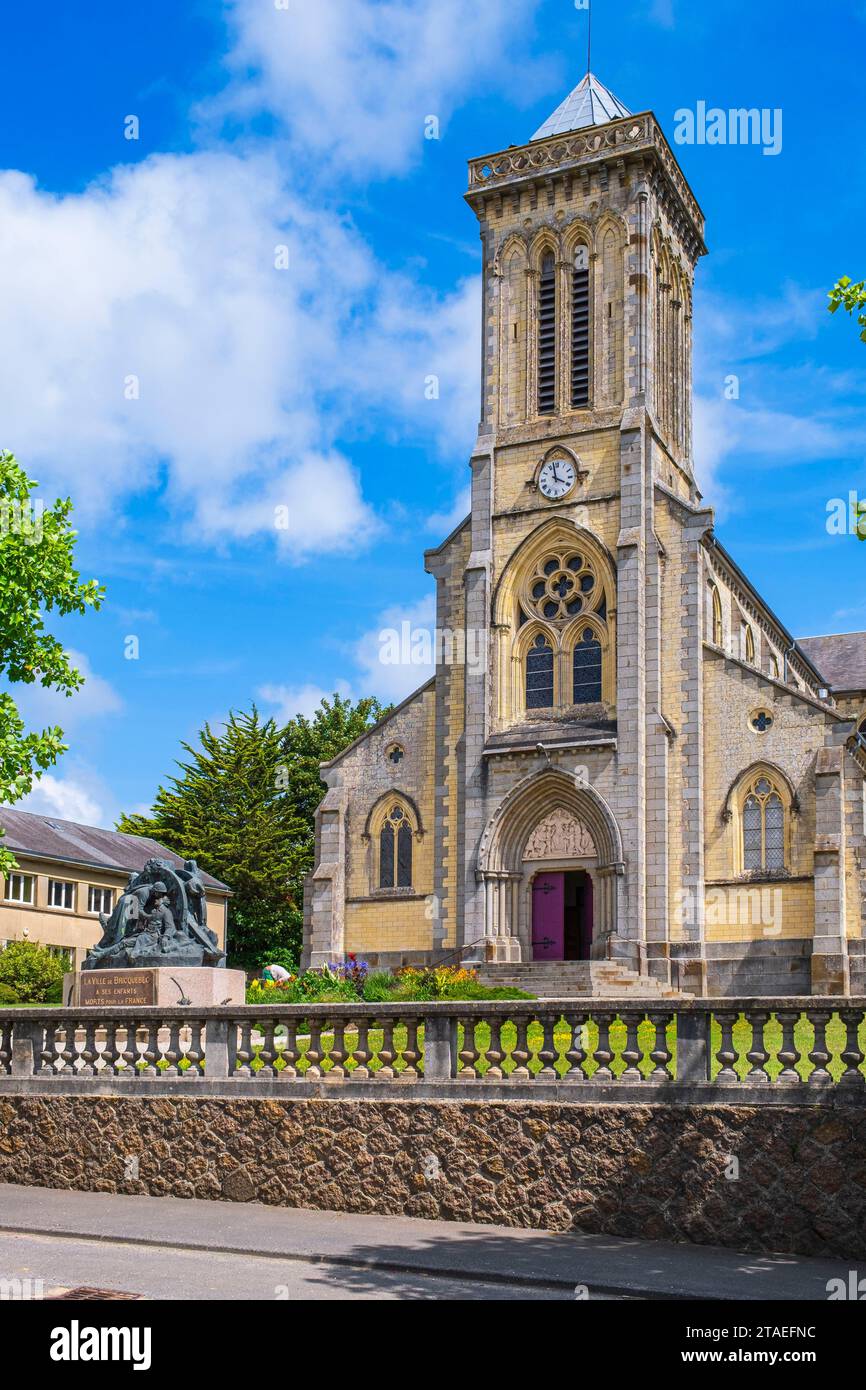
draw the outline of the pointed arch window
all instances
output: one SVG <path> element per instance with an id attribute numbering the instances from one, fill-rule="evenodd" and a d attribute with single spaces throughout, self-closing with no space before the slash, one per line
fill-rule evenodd
<path id="1" fill-rule="evenodd" d="M 555 260 L 552 253 L 546 253 L 542 259 L 539 280 L 538 337 L 538 414 L 554 414 L 556 402 L 556 293 Z"/>
<path id="2" fill-rule="evenodd" d="M 552 643 L 540 632 L 526 655 L 526 686 L 525 693 L 527 710 L 551 708 L 554 703 L 554 656 Z"/>
<path id="3" fill-rule="evenodd" d="M 576 247 L 572 275 L 572 319 L 571 403 L 574 408 L 587 408 L 590 402 L 590 271 L 589 248 L 583 244 Z"/>
<path id="4" fill-rule="evenodd" d="M 742 807 L 742 861 L 745 872 L 771 872 L 783 870 L 786 866 L 785 843 L 785 803 L 779 789 L 767 775 L 761 774 L 747 784 Z"/>
<path id="5" fill-rule="evenodd" d="M 602 700 L 602 647 L 592 629 L 587 627 L 575 644 L 573 651 L 573 700 L 575 704 L 586 704 L 597 703 Z"/>
<path id="6" fill-rule="evenodd" d="M 755 643 L 753 631 L 749 624 L 744 624 L 743 632 L 744 638 L 744 658 L 747 663 L 754 665 L 756 657 Z"/>
<path id="7" fill-rule="evenodd" d="M 715 583 L 710 583 L 712 631 L 712 643 L 721 648 L 724 644 L 724 636 L 723 617 L 721 600 L 718 588 Z"/>
<path id="8" fill-rule="evenodd" d="M 413 829 L 405 808 L 396 802 L 389 810 L 379 832 L 379 862 L 378 885 L 379 889 L 408 888 L 412 887 L 413 851 Z"/>

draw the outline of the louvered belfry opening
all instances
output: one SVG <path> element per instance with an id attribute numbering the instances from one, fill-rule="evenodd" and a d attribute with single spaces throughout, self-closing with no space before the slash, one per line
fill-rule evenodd
<path id="1" fill-rule="evenodd" d="M 538 362 L 538 410 L 540 414 L 554 414 L 556 390 L 556 297 L 555 264 L 553 254 L 548 254 L 543 258 L 539 284 L 539 339 Z"/>
<path id="2" fill-rule="evenodd" d="M 573 269 L 572 294 L 572 351 L 571 398 L 573 408 L 587 408 L 590 402 L 590 277 L 587 248 L 581 246 L 577 252 Z"/>

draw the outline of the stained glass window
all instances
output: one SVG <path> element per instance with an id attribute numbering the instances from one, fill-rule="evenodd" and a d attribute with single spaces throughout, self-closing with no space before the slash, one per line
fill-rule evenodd
<path id="1" fill-rule="evenodd" d="M 553 651 L 551 643 L 540 633 L 528 653 L 526 661 L 526 709 L 552 708 L 553 704 Z"/>
<path id="2" fill-rule="evenodd" d="M 602 698 L 602 648 L 591 629 L 587 628 L 575 646 L 573 657 L 573 699 L 575 704 L 587 704 L 600 702 Z"/>

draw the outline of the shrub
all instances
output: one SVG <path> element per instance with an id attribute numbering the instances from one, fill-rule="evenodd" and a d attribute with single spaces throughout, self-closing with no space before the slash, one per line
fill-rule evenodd
<path id="1" fill-rule="evenodd" d="M 15 990 L 6 984 L 0 984 L 0 1005 L 14 1005 L 20 1002 Z"/>
<path id="2" fill-rule="evenodd" d="M 16 993 L 18 1002 L 26 1004 L 58 1003 L 62 1001 L 63 974 L 70 969 L 68 957 L 52 955 L 47 948 L 25 941 L 12 941 L 0 955 L 0 983 L 8 986 Z"/>
<path id="3" fill-rule="evenodd" d="M 400 987 L 400 981 L 389 972 L 383 971 L 368 975 L 363 990 L 363 999 L 368 1002 L 388 1002 L 394 999 Z"/>

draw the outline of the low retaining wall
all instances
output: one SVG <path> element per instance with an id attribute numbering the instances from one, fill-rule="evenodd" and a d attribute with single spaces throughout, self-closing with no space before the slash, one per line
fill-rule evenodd
<path id="1" fill-rule="evenodd" d="M 568 1104 L 518 1100 L 300 1099 L 44 1095 L 0 1093 L 0 1181 L 82 1190 L 211 1198 L 340 1211 L 392 1214 L 720 1245 L 747 1250 L 866 1258 L 866 1114 L 861 1106 L 758 1105 Z"/>

